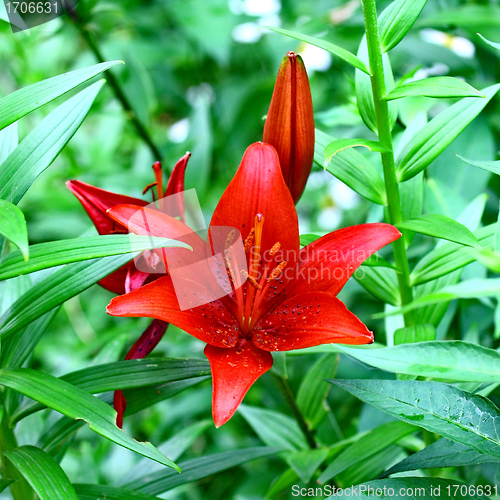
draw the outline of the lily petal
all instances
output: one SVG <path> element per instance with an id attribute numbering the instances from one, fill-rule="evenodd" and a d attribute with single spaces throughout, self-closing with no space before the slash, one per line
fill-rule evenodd
<path id="1" fill-rule="evenodd" d="M 257 214 L 262 214 L 265 220 L 263 226 L 261 250 L 270 251 L 274 244 L 279 242 L 281 246 L 280 256 L 284 256 L 283 260 L 287 260 L 289 266 L 294 265 L 298 256 L 299 244 L 298 220 L 293 200 L 282 174 L 277 153 L 273 147 L 267 144 L 259 142 L 249 146 L 234 177 L 224 192 L 215 210 L 210 226 L 229 226 L 235 228 L 241 233 L 243 240 L 248 236 L 254 224 L 254 219 Z"/>
<path id="2" fill-rule="evenodd" d="M 115 221 L 107 214 L 107 210 L 116 205 L 125 204 L 129 204 L 141 206 L 146 206 L 148 203 L 143 200 L 114 193 L 109 191 L 103 190 L 81 181 L 75 180 L 71 180 L 66 183 L 68 188 L 78 199 L 94 224 L 99 234 L 103 235 L 106 234 L 116 233 L 127 234 L 126 225 L 117 225 Z"/>
<path id="3" fill-rule="evenodd" d="M 318 291 L 327 292 L 335 296 L 337 295 L 354 272 L 367 258 L 384 246 L 399 238 L 401 234 L 398 229 L 391 225 L 382 223 L 370 223 L 343 228 L 328 234 L 306 246 L 300 251 L 297 272 L 284 291 L 286 298 L 304 291 Z"/>
<path id="4" fill-rule="evenodd" d="M 107 307 L 107 313 L 113 316 L 132 317 L 149 317 L 171 323 L 204 342 L 219 347 L 233 347 L 237 341 L 239 328 L 234 316 L 228 311 L 221 301 L 217 300 L 204 305 L 181 311 L 170 276 L 164 276 L 127 294 L 113 298 Z"/>
<path id="5" fill-rule="evenodd" d="M 266 351 L 283 351 L 306 348 L 328 343 L 354 344 L 355 345 L 368 344 L 373 342 L 373 335 L 357 317 L 349 311 L 341 301 L 327 293 L 319 292 L 308 292 L 291 298 L 280 304 L 260 320 L 254 331 L 252 339 L 255 346 Z"/>
<path id="6" fill-rule="evenodd" d="M 230 349 L 224 349 L 207 345 L 204 352 L 210 362 L 213 383 L 212 402 L 212 410 L 214 422 L 217 428 L 223 425 L 232 417 L 249 389 L 258 378 L 272 367 L 273 361 L 271 354 L 255 347 L 251 342 L 243 340 L 239 345 Z"/>

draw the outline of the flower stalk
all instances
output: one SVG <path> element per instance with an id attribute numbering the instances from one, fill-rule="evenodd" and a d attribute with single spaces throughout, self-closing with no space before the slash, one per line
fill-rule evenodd
<path id="1" fill-rule="evenodd" d="M 395 164 L 389 115 L 388 102 L 382 99 L 386 93 L 382 53 L 379 35 L 376 7 L 376 0 L 362 0 L 363 11 L 371 75 L 371 85 L 377 124 L 377 130 L 380 144 L 391 152 L 381 153 L 388 207 L 389 222 L 395 226 L 402 221 L 402 213 L 400 196 Z M 413 293 L 410 283 L 410 273 L 404 237 L 392 242 L 395 262 L 398 271 L 397 276 L 402 305 L 412 302 L 413 298 Z M 405 326 L 410 326 L 414 324 L 413 311 L 404 314 Z"/>

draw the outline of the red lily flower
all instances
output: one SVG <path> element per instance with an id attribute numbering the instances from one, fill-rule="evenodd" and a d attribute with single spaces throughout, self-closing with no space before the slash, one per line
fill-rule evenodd
<path id="1" fill-rule="evenodd" d="M 272 145 L 276 150 L 278 154 L 284 179 L 296 204 L 299 200 L 305 188 L 313 164 L 315 137 L 315 128 L 311 93 L 307 73 L 301 57 L 293 52 L 288 52 L 280 66 L 264 128 L 263 141 Z"/>
<path id="2" fill-rule="evenodd" d="M 205 351 L 211 365 L 213 380 L 213 417 L 217 428 L 231 418 L 251 385 L 272 366 L 271 351 L 283 351 L 314 346 L 326 343 L 365 344 L 373 342 L 373 335 L 357 317 L 350 312 L 336 296 L 352 274 L 366 258 L 382 247 L 400 237 L 399 231 L 389 224 L 366 224 L 342 229 L 326 235 L 299 251 L 299 237 L 297 215 L 292 197 L 282 175 L 277 154 L 271 145 L 256 142 L 247 149 L 237 173 L 222 196 L 211 221 L 210 230 L 223 226 L 229 226 L 239 231 L 245 241 L 248 263 L 247 281 L 226 297 L 201 306 L 193 302 L 192 309 L 180 311 L 171 276 L 165 276 L 130 293 L 112 299 L 107 308 L 108 313 L 115 316 L 146 316 L 170 322 L 207 344 Z M 134 212 L 147 213 L 150 235 L 174 237 L 181 233 L 176 220 L 161 213 L 129 205 L 113 207 L 108 213 L 117 221 L 126 224 Z M 195 253 L 202 254 L 205 243 L 193 232 L 188 239 L 185 235 L 181 238 L 192 246 Z M 138 222 L 129 229 L 138 234 L 146 234 L 146 228 Z M 180 258 L 187 249 L 167 249 Z"/>
<path id="3" fill-rule="evenodd" d="M 77 197 L 95 226 L 99 234 L 128 234 L 128 228 L 115 220 L 108 215 L 107 211 L 114 206 L 126 203 L 142 206 L 149 205 L 147 201 L 107 191 L 77 180 L 71 180 L 66 183 L 71 192 Z M 176 164 L 169 179 L 165 192 L 163 190 L 161 163 L 157 161 L 153 166 L 156 182 L 146 187 L 143 194 L 155 185 L 159 199 L 166 198 L 163 202 L 171 204 L 178 203 L 176 207 L 172 206 L 164 207 L 171 213 L 178 214 L 184 220 L 184 209 L 182 201 L 182 197 L 168 198 L 170 195 L 184 192 L 184 174 L 191 153 L 186 153 Z M 99 284 L 106 289 L 117 294 L 127 293 L 140 287 L 146 282 L 150 282 L 158 278 L 160 274 L 151 274 L 140 271 L 136 267 L 134 261 L 131 261 L 101 280 Z M 141 336 L 134 344 L 126 356 L 125 360 L 144 358 L 154 349 L 163 336 L 168 326 L 167 322 L 154 319 Z M 126 400 L 121 390 L 116 390 L 114 396 L 114 406 L 117 412 L 117 426 L 122 427 L 124 412 L 126 408 Z M 156 253 L 149 256 L 154 258 Z"/>

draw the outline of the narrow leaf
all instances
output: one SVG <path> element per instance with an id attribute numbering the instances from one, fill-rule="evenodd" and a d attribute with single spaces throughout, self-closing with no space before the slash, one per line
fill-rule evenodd
<path id="1" fill-rule="evenodd" d="M 452 219 L 443 215 L 437 214 L 425 214 L 420 216 L 397 224 L 398 229 L 407 230 L 434 237 L 477 248 L 480 247 L 478 240 L 468 228 Z"/>
<path id="2" fill-rule="evenodd" d="M 500 175 L 500 160 L 494 161 L 480 161 L 470 160 L 463 157 L 455 153 L 455 154 L 459 159 L 468 164 L 488 171 L 498 175 Z"/>
<path id="3" fill-rule="evenodd" d="M 0 171 L 0 198 L 7 199 L 16 205 L 34 181 L 54 160 L 78 129 L 88 113 L 91 106 L 104 81 L 104 79 L 92 85 L 67 101 L 53 111 L 34 129 L 30 133 L 2 164 Z"/>
<path id="4" fill-rule="evenodd" d="M 23 261 L 20 252 L 12 252 L 0 260 L 0 280 L 8 279 L 17 276 L 65 264 L 98 258 L 135 252 L 140 252 L 154 248 L 172 247 L 191 248 L 186 243 L 166 238 L 155 238 L 147 236 L 131 235 L 111 235 L 84 237 L 38 244 L 30 247 L 30 258 L 28 262 Z M 132 259 L 132 255 L 128 257 Z"/>
<path id="5" fill-rule="evenodd" d="M 405 181 L 411 178 L 429 166 L 437 157 L 466 127 L 483 109 L 500 88 L 500 85 L 495 85 L 482 90 L 487 99 L 464 98 L 438 115 L 425 126 L 410 140 L 401 153 L 401 160 L 396 164 L 400 181 Z"/>
<path id="6" fill-rule="evenodd" d="M 17 207 L 8 201 L 0 199 L 0 234 L 12 242 L 19 248 L 24 260 L 28 260 L 29 255 L 28 242 L 28 235 L 25 218 L 23 212 Z"/>
<path id="7" fill-rule="evenodd" d="M 354 278 L 370 293 L 375 297 L 383 302 L 393 305 L 399 305 L 401 302 L 400 294 L 398 286 L 396 273 L 393 269 L 389 269 L 384 267 L 367 267 L 367 266 L 362 269 L 362 273 L 355 273 Z"/>
<path id="8" fill-rule="evenodd" d="M 385 412 L 398 419 L 439 434 L 453 441 L 467 445 L 480 452 L 499 458 L 500 454 L 500 411 L 492 402 L 484 398 L 443 383 L 426 381 L 362 380 L 331 380 L 332 383 L 378 409 Z"/>
<path id="9" fill-rule="evenodd" d="M 11 123 L 28 114 L 94 77 L 113 66 L 124 62 L 120 61 L 111 61 L 98 64 L 85 68 L 80 69 L 41 81 L 19 90 L 7 96 L 0 100 L 0 129 L 2 129 Z"/>
<path id="10" fill-rule="evenodd" d="M 435 340 L 436 336 L 436 329 L 432 325 L 428 324 L 419 324 L 413 326 L 405 327 L 397 329 L 394 333 L 394 345 L 416 343 Z"/>
<path id="11" fill-rule="evenodd" d="M 491 41 L 487 39 L 482 35 L 478 33 L 478 36 L 486 43 L 492 47 L 498 50 L 500 50 L 500 43 L 498 43 Z"/>
<path id="12" fill-rule="evenodd" d="M 366 148 L 370 151 L 375 152 L 383 152 L 387 153 L 391 151 L 379 143 L 380 142 L 370 140 L 360 139 L 340 139 L 332 142 L 326 147 L 324 157 L 325 157 L 324 164 L 325 170 L 332 160 L 332 159 L 337 153 L 346 149 L 361 146 Z"/>
<path id="13" fill-rule="evenodd" d="M 60 465 L 48 454 L 39 448 L 32 446 L 23 446 L 4 453 L 7 457 L 26 479 L 40 498 L 42 500 L 78 500 L 75 490 Z"/>
<path id="14" fill-rule="evenodd" d="M 343 48 L 321 39 L 295 32 L 278 28 L 267 26 L 262 27 L 304 42 L 305 42 L 323 49 L 340 58 L 351 65 L 370 76 L 370 72 L 366 65 L 356 56 Z"/>
<path id="15" fill-rule="evenodd" d="M 305 484 L 309 483 L 312 477 L 318 468 L 326 459 L 329 453 L 329 448 L 318 448 L 314 449 L 302 450 L 286 455 L 286 461 L 299 477 Z"/>
<path id="16" fill-rule="evenodd" d="M 127 435 L 115 425 L 116 419 L 116 411 L 99 399 L 76 387 L 64 381 L 50 375 L 34 370 L 24 368 L 0 369 L 0 384 L 17 391 L 73 419 L 82 419 L 86 421 L 94 432 L 125 448 L 129 449 L 169 467 L 173 468 L 180 472 L 179 467 L 161 453 L 151 444 L 147 442 L 138 442 Z"/>
<path id="17" fill-rule="evenodd" d="M 450 77 L 433 77 L 420 80 L 408 82 L 398 86 L 391 90 L 383 99 L 388 101 L 405 97 L 419 97 L 442 98 L 475 97 L 479 97 L 486 98 L 483 94 L 468 84 L 458 78 Z"/>
<path id="18" fill-rule="evenodd" d="M 404 422 L 397 421 L 381 425 L 363 436 L 353 444 L 348 447 L 329 464 L 327 468 L 323 471 L 318 479 L 318 484 L 324 484 L 329 480 L 350 467 L 360 464 L 368 458 L 379 453 L 383 450 L 399 440 L 403 437 L 419 429 Z"/>
<path id="19" fill-rule="evenodd" d="M 87 484 L 74 484 L 74 487 L 77 493 L 79 500 L 154 500 L 158 500 L 158 497 L 119 487 L 105 485 Z"/>
<path id="20" fill-rule="evenodd" d="M 427 0 L 395 0 L 384 10 L 380 16 L 379 22 L 380 28 L 380 39 L 383 52 L 387 52 L 396 46 L 407 34 L 417 19 L 427 2 Z"/>

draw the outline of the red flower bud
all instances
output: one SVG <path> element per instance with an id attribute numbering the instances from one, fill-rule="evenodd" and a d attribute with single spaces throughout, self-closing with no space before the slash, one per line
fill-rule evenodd
<path id="1" fill-rule="evenodd" d="M 312 167 L 315 139 L 313 110 L 308 78 L 304 64 L 301 57 L 290 51 L 284 58 L 280 67 L 267 117 L 264 128 L 263 141 L 273 146 L 278 154 L 284 179 L 296 204 L 303 192 Z"/>

